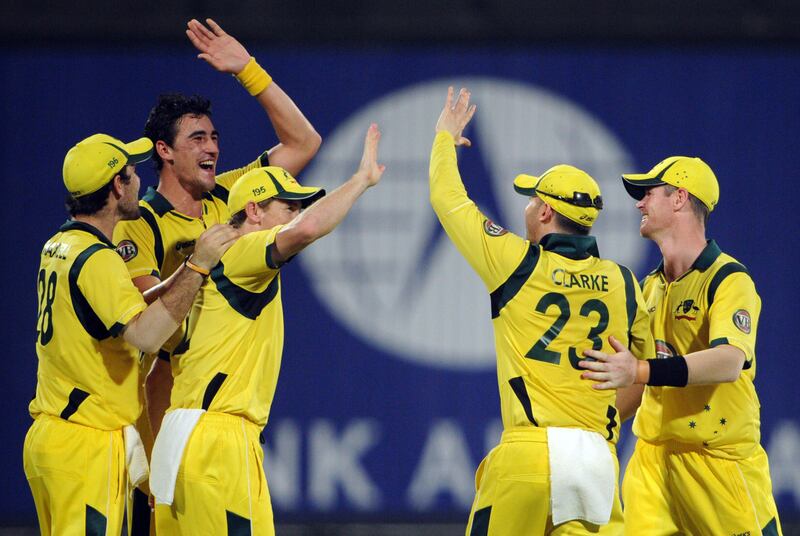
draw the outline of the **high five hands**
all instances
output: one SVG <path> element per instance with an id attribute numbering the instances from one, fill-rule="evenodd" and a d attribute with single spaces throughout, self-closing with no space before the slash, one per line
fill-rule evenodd
<path id="1" fill-rule="evenodd" d="M 194 18 L 188 22 L 186 33 L 190 40 L 200 53 L 197 57 L 204 60 L 218 71 L 233 74 L 237 74 L 243 70 L 250 60 L 250 55 L 243 45 L 232 36 L 227 34 L 213 19 L 206 19 L 207 27 Z"/>
<path id="2" fill-rule="evenodd" d="M 467 138 L 462 136 L 463 131 L 475 113 L 476 105 L 469 105 L 469 101 L 471 94 L 466 88 L 462 88 L 459 93 L 457 99 L 454 104 L 454 89 L 451 85 L 448 89 L 447 100 L 437 122 L 435 129 L 437 133 L 444 131 L 450 132 L 453 137 L 456 146 L 462 146 L 471 147 L 471 141 Z"/>

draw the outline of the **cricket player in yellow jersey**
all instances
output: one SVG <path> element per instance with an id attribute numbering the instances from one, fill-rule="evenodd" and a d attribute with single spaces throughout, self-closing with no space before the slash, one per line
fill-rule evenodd
<path id="1" fill-rule="evenodd" d="M 188 23 L 187 35 L 200 53 L 199 57 L 221 72 L 233 74 L 265 111 L 280 142 L 247 166 L 217 175 L 219 148 L 218 134 L 211 120 L 210 102 L 202 97 L 173 94 L 160 96 L 145 125 L 145 134 L 155 145 L 154 157 L 159 177 L 158 187 L 147 191 L 140 203 L 142 218 L 119 225 L 113 238 L 130 271 L 134 283 L 150 300 L 166 287 L 159 282 L 165 281 L 179 269 L 187 255 L 191 254 L 197 237 L 209 226 L 230 219 L 226 203 L 229 190 L 236 180 L 249 170 L 270 164 L 282 167 L 295 174 L 302 170 L 315 154 L 320 144 L 320 137 L 295 104 L 237 40 L 209 18 L 207 27 L 194 19 Z M 167 407 L 172 380 L 168 359 L 181 338 L 179 334 L 168 342 L 157 361 L 152 354 L 144 357 L 141 367 L 146 378 L 146 409 L 138 425 L 148 454 L 152 446 L 152 438 Z M 142 527 L 150 525 L 152 534 L 154 528 L 147 503 L 147 489 L 144 485 L 142 492 L 135 494 L 130 531 L 133 535 L 146 534 Z"/>
<path id="2" fill-rule="evenodd" d="M 159 534 L 187 535 L 206 534 L 274 534 L 272 510 L 263 467 L 263 452 L 258 438 L 262 428 L 266 425 L 277 382 L 283 346 L 283 321 L 280 268 L 300 251 L 338 226 L 360 196 L 379 181 L 385 167 L 376 163 L 380 133 L 376 125 L 371 125 L 366 135 L 363 156 L 358 170 L 347 182 L 317 202 L 324 192 L 318 188 L 300 186 L 287 170 L 272 166 L 249 171 L 232 187 L 228 200 L 232 225 L 240 229 L 243 236 L 212 271 L 190 313 L 188 350 L 171 358 L 175 377 L 170 406 L 156 440 L 150 484 L 156 499 L 156 525 Z"/>
<path id="3" fill-rule="evenodd" d="M 203 279 L 195 270 L 203 271 L 214 265 L 239 234 L 229 226 L 215 226 L 200 237 L 190 268 L 174 280 L 170 289 L 148 306 L 131 281 L 128 272 L 109 239 L 118 221 L 138 217 L 139 180 L 134 166 L 150 157 L 153 145 L 146 137 L 127 144 L 105 134 L 96 134 L 78 143 L 66 154 L 62 175 L 69 194 L 67 204 L 71 217 L 43 247 L 37 281 L 39 297 L 36 349 L 39 360 L 37 391 L 29 410 L 35 420 L 27 434 L 23 450 L 24 469 L 33 494 L 42 534 L 120 534 L 129 479 L 133 482 L 147 478 L 147 466 L 141 444 L 132 425 L 140 414 L 138 351 L 156 351 L 182 322 Z"/>
<path id="4" fill-rule="evenodd" d="M 616 483 L 618 470 L 615 448 L 621 417 L 616 407 L 616 392 L 594 390 L 591 383 L 583 380 L 577 364 L 585 348 L 607 349 L 606 337 L 612 333 L 637 355 L 648 355 L 654 350 L 640 289 L 629 269 L 599 257 L 596 240 L 588 234 L 603 205 L 599 187 L 587 173 L 568 165 L 556 165 L 538 177 L 519 175 L 514 181 L 514 190 L 531 198 L 525 212 L 527 240 L 509 232 L 486 218 L 468 197 L 457 167 L 455 146 L 471 144 L 461 134 L 476 109 L 469 106 L 469 92 L 462 89 L 455 103 L 452 87 L 437 125 L 430 166 L 430 193 L 432 205 L 448 236 L 482 279 L 490 295 L 496 350 L 498 383 L 504 432 L 499 445 L 482 461 L 476 475 L 476 493 L 467 530 L 467 535 L 576 534 L 622 534 L 622 512 Z"/>
<path id="5" fill-rule="evenodd" d="M 745 267 L 723 252 L 713 240 L 706 240 L 706 221 L 720 199 L 717 178 L 708 165 L 699 158 L 677 156 L 665 159 L 647 173 L 623 175 L 624 184 L 642 215 L 640 234 L 658 244 L 664 259 L 660 265 L 644 279 L 643 290 L 657 347 L 657 358 L 638 362 L 618 341 L 613 341 L 616 354 L 589 351 L 585 354 L 600 361 L 583 363 L 587 378 L 599 381 L 598 388 L 622 387 L 633 383 L 644 394 L 632 428 L 639 439 L 623 480 L 626 534 L 645 535 L 776 535 L 783 534 L 772 493 L 767 456 L 760 444 L 760 404 L 753 385 L 756 371 L 755 342 L 761 304 L 752 279 Z"/>

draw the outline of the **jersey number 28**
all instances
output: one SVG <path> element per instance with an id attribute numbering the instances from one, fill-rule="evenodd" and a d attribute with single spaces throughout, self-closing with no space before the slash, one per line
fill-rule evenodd
<path id="1" fill-rule="evenodd" d="M 46 345 L 52 339 L 53 333 L 53 313 L 52 308 L 56 291 L 57 276 L 55 272 L 51 272 L 47 279 L 45 270 L 41 269 L 38 275 L 39 308 L 37 323 L 37 335 L 41 345 Z"/>

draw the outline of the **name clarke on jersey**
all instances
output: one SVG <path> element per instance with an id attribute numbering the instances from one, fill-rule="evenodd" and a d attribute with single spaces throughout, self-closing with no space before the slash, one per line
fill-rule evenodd
<path id="1" fill-rule="evenodd" d="M 608 275 L 603 275 L 573 274 L 561 268 L 553 270 L 551 277 L 554 283 L 558 286 L 562 286 L 567 288 L 578 287 L 591 290 L 608 291 Z"/>

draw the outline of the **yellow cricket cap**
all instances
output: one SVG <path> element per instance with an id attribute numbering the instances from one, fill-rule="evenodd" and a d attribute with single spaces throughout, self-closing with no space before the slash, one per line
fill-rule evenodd
<path id="1" fill-rule="evenodd" d="M 69 150 L 65 157 L 63 165 L 63 178 L 66 188 L 73 197 L 81 197 L 96 191 L 113 179 L 116 175 L 121 173 L 125 166 L 140 163 L 150 158 L 153 148 L 153 144 L 151 140 L 145 137 L 126 143 L 106 134 L 95 134 L 79 142 Z"/>
<path id="2" fill-rule="evenodd" d="M 294 177 L 281 167 L 269 166 L 254 169 L 246 173 L 235 182 L 228 195 L 228 208 L 231 216 L 244 209 L 248 202 L 252 201 L 256 203 L 272 198 L 287 200 L 301 201 L 304 208 L 325 195 L 325 190 L 317 187 L 302 187 Z"/>
<path id="3" fill-rule="evenodd" d="M 572 166 L 564 164 L 560 164 L 550 168 L 539 177 L 523 174 L 518 175 L 514 180 L 514 188 L 518 193 L 528 196 L 537 196 L 555 211 L 580 225 L 591 227 L 595 221 L 603 205 L 600 189 L 595 180 L 585 172 Z"/>
<path id="4" fill-rule="evenodd" d="M 622 179 L 627 192 L 635 199 L 639 200 L 643 198 L 647 190 L 652 187 L 666 184 L 685 189 L 705 204 L 709 211 L 713 211 L 719 200 L 719 187 L 717 179 L 710 167 L 698 157 L 672 156 L 663 160 L 645 174 L 623 174 Z"/>

